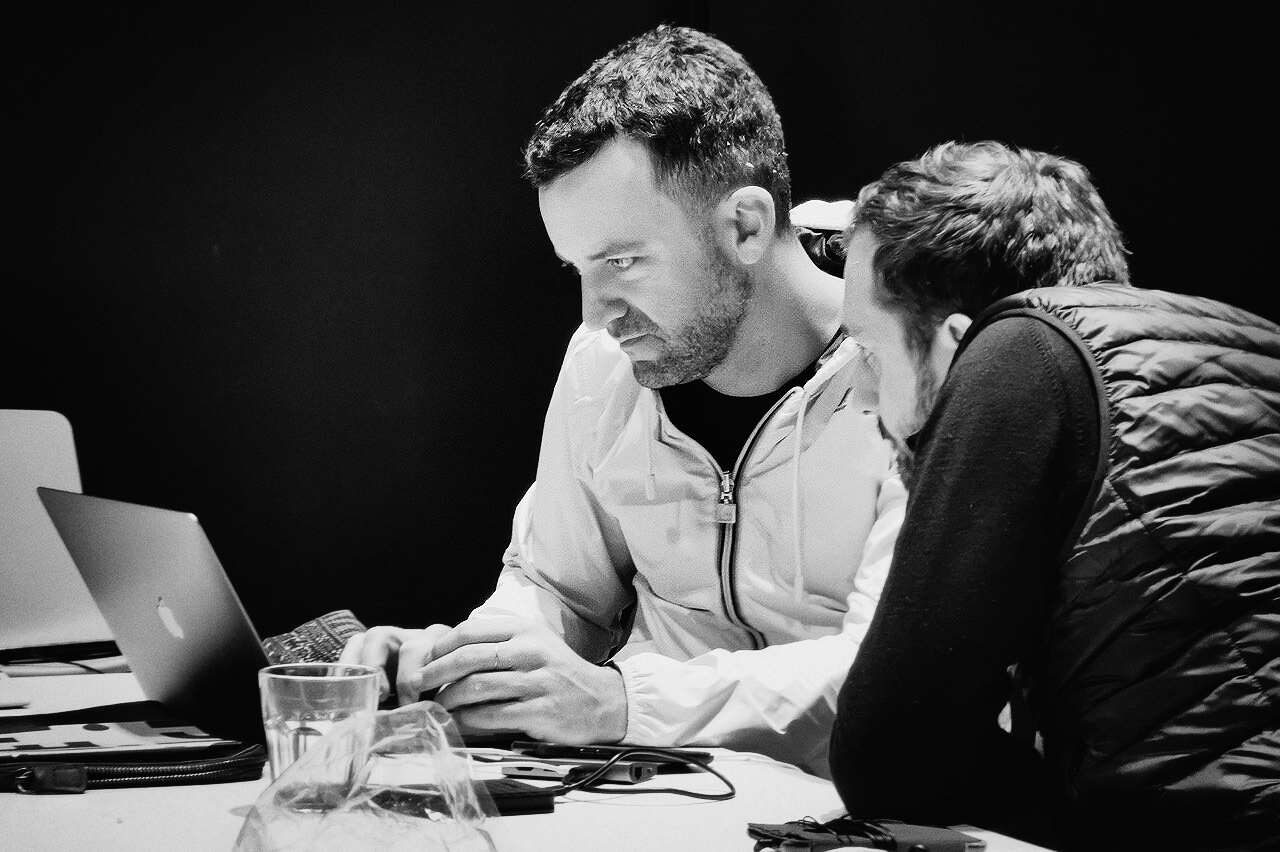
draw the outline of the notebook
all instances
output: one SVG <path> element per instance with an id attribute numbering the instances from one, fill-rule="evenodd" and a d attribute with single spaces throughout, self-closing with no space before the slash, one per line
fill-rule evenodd
<path id="1" fill-rule="evenodd" d="M 70 422 L 55 411 L 0 409 L 0 590 L 0 650 L 45 648 L 111 641 L 112 635 L 36 494 L 38 485 L 75 492 L 81 489 L 78 462 Z"/>
<path id="2" fill-rule="evenodd" d="M 129 705 L 103 709 L 104 717 L 86 719 L 82 712 L 65 717 L 45 716 L 27 730 L 10 723 L 0 740 L 0 760 L 31 752 L 89 758 L 105 749 L 114 752 L 208 747 L 225 739 L 260 742 L 263 738 L 255 672 L 269 663 L 258 637 L 195 515 L 40 487 L 38 495 L 129 664 L 146 698 L 164 708 L 162 714 L 146 713 L 143 721 L 132 718 Z"/>

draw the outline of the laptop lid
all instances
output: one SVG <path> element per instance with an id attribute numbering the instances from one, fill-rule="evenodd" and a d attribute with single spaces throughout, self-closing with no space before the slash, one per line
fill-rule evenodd
<path id="1" fill-rule="evenodd" d="M 111 641 L 112 634 L 36 495 L 38 485 L 79 492 L 81 484 L 71 425 L 63 415 L 55 411 L 0 409 L 0 618 L 0 650 Z"/>
<path id="2" fill-rule="evenodd" d="M 42 487 L 37 493 L 147 698 L 163 704 L 170 713 L 211 733 L 253 741 L 263 739 L 255 673 L 268 662 L 257 635 L 195 515 Z"/>

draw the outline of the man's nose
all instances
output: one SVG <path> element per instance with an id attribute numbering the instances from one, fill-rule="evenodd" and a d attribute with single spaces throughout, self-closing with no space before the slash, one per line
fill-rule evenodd
<path id="1" fill-rule="evenodd" d="M 627 307 L 624 302 L 606 288 L 584 275 L 581 280 L 582 320 L 587 329 L 593 331 L 605 328 L 610 322 L 621 317 L 626 313 Z"/>

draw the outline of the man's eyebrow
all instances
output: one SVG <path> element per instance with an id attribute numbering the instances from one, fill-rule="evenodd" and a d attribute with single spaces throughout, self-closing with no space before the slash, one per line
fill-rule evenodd
<path id="1" fill-rule="evenodd" d="M 597 261 L 607 257 L 621 255 L 640 251 L 643 247 L 644 243 L 638 240 L 627 240 L 625 241 L 613 241 L 606 244 L 600 249 L 587 257 L 587 261 Z"/>

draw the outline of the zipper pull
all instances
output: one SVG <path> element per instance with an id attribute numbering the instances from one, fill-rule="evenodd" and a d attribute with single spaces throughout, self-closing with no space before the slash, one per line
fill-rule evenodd
<path id="1" fill-rule="evenodd" d="M 21 793 L 85 793 L 87 780 L 87 771 L 85 765 L 75 764 L 36 764 L 31 766 L 16 779 L 15 789 Z"/>
<path id="2" fill-rule="evenodd" d="M 724 472 L 721 476 L 719 499 L 715 508 L 715 522 L 719 524 L 734 524 L 736 520 L 736 506 L 733 493 L 734 483 L 732 473 Z"/>

